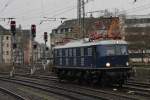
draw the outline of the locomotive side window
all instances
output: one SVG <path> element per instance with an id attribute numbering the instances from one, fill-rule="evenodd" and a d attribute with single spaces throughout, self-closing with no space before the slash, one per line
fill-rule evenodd
<path id="1" fill-rule="evenodd" d="M 69 56 L 72 57 L 72 49 L 69 49 Z"/>
<path id="2" fill-rule="evenodd" d="M 60 65 L 62 65 L 62 58 L 60 58 Z"/>
<path id="3" fill-rule="evenodd" d="M 62 57 L 65 57 L 65 49 L 62 49 Z"/>
<path id="4" fill-rule="evenodd" d="M 73 51 L 73 56 L 76 56 L 76 48 L 74 48 Z"/>
<path id="5" fill-rule="evenodd" d="M 66 65 L 68 66 L 69 65 L 68 58 L 66 58 Z"/>
<path id="6" fill-rule="evenodd" d="M 92 48 L 88 48 L 88 56 L 92 56 Z"/>
<path id="7" fill-rule="evenodd" d="M 55 50 L 55 56 L 57 56 L 57 50 Z"/>
<path id="8" fill-rule="evenodd" d="M 81 58 L 81 66 L 84 66 L 84 58 Z"/>
<path id="9" fill-rule="evenodd" d="M 84 56 L 84 48 L 79 49 L 81 50 L 81 56 Z"/>
<path id="10" fill-rule="evenodd" d="M 65 49 L 65 56 L 68 57 L 68 49 Z"/>
<path id="11" fill-rule="evenodd" d="M 75 57 L 73 62 L 74 64 L 75 67 L 77 64 L 77 59 Z"/>
<path id="12" fill-rule="evenodd" d="M 59 52 L 59 56 L 62 57 L 62 49 L 60 49 Z"/>

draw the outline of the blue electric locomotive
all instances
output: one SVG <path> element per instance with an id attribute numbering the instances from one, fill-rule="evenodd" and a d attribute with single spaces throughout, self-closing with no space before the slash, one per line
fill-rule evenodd
<path id="1" fill-rule="evenodd" d="M 60 79 L 75 80 L 90 82 L 99 82 L 103 84 L 105 84 L 103 82 L 109 81 L 109 83 L 119 83 L 120 85 L 124 83 L 127 79 L 130 73 L 131 67 L 129 67 L 129 63 L 128 46 L 127 42 L 122 40 L 107 40 L 88 42 L 81 40 L 79 41 L 74 41 L 60 46 L 54 47 L 54 70 L 57 74 Z"/>

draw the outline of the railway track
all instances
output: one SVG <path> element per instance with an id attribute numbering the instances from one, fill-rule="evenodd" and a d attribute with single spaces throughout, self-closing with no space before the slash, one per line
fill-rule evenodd
<path id="1" fill-rule="evenodd" d="M 123 89 L 128 89 L 128 90 L 137 94 L 146 96 L 150 97 L 150 83 L 141 83 L 133 81 L 128 81 L 127 84 L 123 85 Z M 54 76 L 50 76 L 38 75 L 39 76 L 34 75 L 34 76 L 28 78 L 34 78 L 44 80 L 58 81 L 58 78 Z M 28 77 L 26 76 L 22 75 L 25 77 Z M 81 86 L 80 88 L 82 88 Z"/>
<path id="2" fill-rule="evenodd" d="M 90 96 L 89 94 L 86 93 L 86 95 L 88 95 L 91 97 L 91 94 L 95 94 L 93 95 L 98 94 L 99 94 L 99 95 L 101 98 L 101 99 L 108 100 L 111 98 L 115 98 L 115 100 L 118 100 L 115 97 L 115 96 L 119 98 L 123 98 L 120 100 L 124 99 L 125 100 L 137 100 L 139 99 L 135 98 L 134 99 L 134 95 L 147 96 L 146 97 L 150 98 L 149 90 L 145 90 L 145 88 L 141 88 L 141 86 L 139 89 L 139 86 L 133 86 L 134 84 L 134 82 L 132 86 L 131 84 L 124 85 L 123 90 L 125 89 L 126 90 L 130 90 L 128 91 L 132 93 L 131 94 L 134 94 L 133 96 L 129 97 L 131 96 L 127 96 L 131 93 L 128 94 L 128 95 L 125 93 L 123 93 L 127 95 L 118 94 L 113 92 L 108 91 L 110 90 L 106 91 L 99 89 L 90 88 L 83 86 L 78 86 L 73 84 L 74 86 L 71 85 L 71 84 L 67 84 L 67 88 L 68 86 L 70 87 L 74 87 L 78 89 L 79 88 L 83 90 L 77 90 L 76 91 L 76 92 L 80 94 L 81 91 L 84 92 L 82 93 L 88 92 L 91 93 Z M 53 76 L 36 75 L 31 75 L 33 76 L 28 75 L 16 74 L 17 77 L 22 77 L 22 79 L 19 79 L 20 80 L 26 80 L 25 82 L 27 82 L 37 84 L 35 80 L 31 80 L 34 79 L 49 81 L 52 81 L 56 83 L 57 84 L 52 84 L 56 86 L 56 85 L 59 86 L 58 84 L 58 80 L 57 77 Z M 39 81 L 38 84 L 41 85 L 45 85 L 43 86 L 56 88 L 58 87 L 53 87 L 52 85 L 48 85 L 41 83 L 39 84 Z M 31 81 L 28 81 L 28 79 L 24 79 L 25 77 L 27 78 L 31 78 L 29 80 Z M 69 89 L 69 93 L 70 92 L 74 92 L 75 91 L 70 91 Z M 62 89 L 62 87 L 59 87 L 59 89 Z M 106 98 L 102 98 L 103 97 L 108 97 Z M 143 85 L 145 86 L 144 82 Z M 18 79 L 16 79 L 14 80 L 18 80 Z M 75 89 L 73 89 L 70 90 L 74 90 Z M 68 90 L 66 90 L 64 91 L 68 91 Z M 81 94 L 83 95 L 85 94 Z M 64 90 L 64 87 L 63 88 Z"/>
<path id="3" fill-rule="evenodd" d="M 82 100 L 86 99 L 84 100 L 88 100 L 88 98 L 90 98 L 89 100 L 111 100 L 109 99 L 114 100 L 138 100 L 138 98 L 136 98 L 133 96 L 126 95 L 122 94 L 114 93 L 109 91 L 99 90 L 94 89 L 85 87 L 78 86 L 74 86 L 76 87 L 70 85 L 69 87 L 69 85 L 65 86 L 61 86 L 57 84 L 50 85 L 49 83 L 49 85 L 37 82 L 34 81 L 36 80 L 31 81 L 22 79 L 14 78 L 10 80 L 13 81 L 14 81 L 18 83 L 18 82 L 21 83 L 23 82 L 24 84 L 28 84 L 32 85 L 31 84 L 35 86 L 35 85 L 42 86 L 46 88 L 57 89 L 62 91 L 62 89 L 64 94 L 65 92 L 67 96 L 69 94 L 70 96 L 70 93 L 75 96 L 79 95 L 77 96 L 79 97 L 78 99 Z"/>
<path id="4" fill-rule="evenodd" d="M 125 85 L 123 86 L 122 90 L 125 90 L 129 92 L 127 93 L 138 94 L 136 95 L 147 96 L 149 99 L 150 97 L 150 93 L 149 95 L 150 91 L 148 87 L 150 87 L 149 84 L 142 83 L 144 84 L 141 84 L 147 88 L 142 88 L 138 86 L 134 87 L 134 86 L 131 86 L 131 84 Z M 57 81 L 58 83 L 58 81 L 57 77 L 53 76 L 48 76 L 41 75 L 37 76 L 32 77 L 34 78 L 44 80 L 48 80 L 51 81 L 49 80 L 53 81 Z M 92 88 L 82 87 L 84 86 L 80 87 L 82 86 L 76 88 L 81 88 L 85 90 L 89 90 L 92 91 L 90 90 L 94 91 L 93 90 L 97 92 L 101 90 L 95 90 Z M 119 87 L 115 87 L 113 88 L 117 88 Z M 134 85 L 134 83 L 132 84 Z"/>
<path id="5" fill-rule="evenodd" d="M 141 87 L 146 88 L 150 88 L 150 83 L 146 83 L 133 81 L 127 81 L 127 84 L 130 85 Z"/>
<path id="6" fill-rule="evenodd" d="M 63 96 L 71 100 L 107 100 L 109 99 L 105 99 L 101 97 L 96 97 L 89 95 L 81 93 L 79 93 L 74 91 L 63 89 L 59 87 L 53 86 L 47 86 L 43 84 L 35 83 L 37 82 L 26 81 L 15 79 L 13 79 L 3 78 L 1 76 L 0 80 L 9 82 L 22 85 L 25 86 L 34 88 L 44 91 L 56 94 L 62 96 Z"/>
<path id="7" fill-rule="evenodd" d="M 146 96 L 150 97 L 150 84 L 148 83 L 144 83 L 133 81 L 128 81 L 127 84 L 126 83 L 123 87 L 131 90 L 135 93 Z"/>
<path id="8" fill-rule="evenodd" d="M 15 93 L 9 90 L 2 87 L 0 87 L 0 91 L 1 91 L 11 96 L 17 100 L 28 100 L 26 98 L 22 97 L 22 96 Z"/>

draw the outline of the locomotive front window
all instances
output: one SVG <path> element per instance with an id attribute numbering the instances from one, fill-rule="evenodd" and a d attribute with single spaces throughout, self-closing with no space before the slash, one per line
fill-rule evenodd
<path id="1" fill-rule="evenodd" d="M 119 55 L 127 55 L 128 54 L 127 50 L 127 46 L 125 45 L 104 45 L 102 46 L 98 46 L 98 52 L 99 52 L 101 56 L 106 56 Z"/>
<path id="2" fill-rule="evenodd" d="M 123 55 L 128 55 L 128 53 L 127 46 L 123 45 L 120 46 L 121 52 Z"/>
<path id="3" fill-rule="evenodd" d="M 116 47 L 116 55 L 127 55 L 128 54 L 127 47 L 128 46 L 122 45 L 118 45 L 114 46 Z"/>
<path id="4" fill-rule="evenodd" d="M 108 55 L 115 55 L 115 47 L 113 46 L 106 46 L 105 49 L 106 50 L 105 54 Z"/>

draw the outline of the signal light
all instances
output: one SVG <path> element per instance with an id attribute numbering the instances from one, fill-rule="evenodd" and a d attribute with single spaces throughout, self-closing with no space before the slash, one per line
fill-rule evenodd
<path id="1" fill-rule="evenodd" d="M 36 25 L 32 24 L 34 25 L 31 25 L 31 33 L 33 38 L 37 37 L 36 36 Z"/>
<path id="2" fill-rule="evenodd" d="M 50 50 L 48 49 L 50 48 L 46 47 L 46 51 Z"/>
<path id="3" fill-rule="evenodd" d="M 44 32 L 44 39 L 46 43 L 48 39 L 47 35 L 47 32 Z"/>
<path id="4" fill-rule="evenodd" d="M 33 49 L 36 49 L 37 47 L 37 45 L 35 43 L 33 46 Z"/>
<path id="5" fill-rule="evenodd" d="M 11 31 L 13 35 L 13 37 L 16 33 L 16 22 L 15 21 L 11 21 L 10 26 Z"/>

